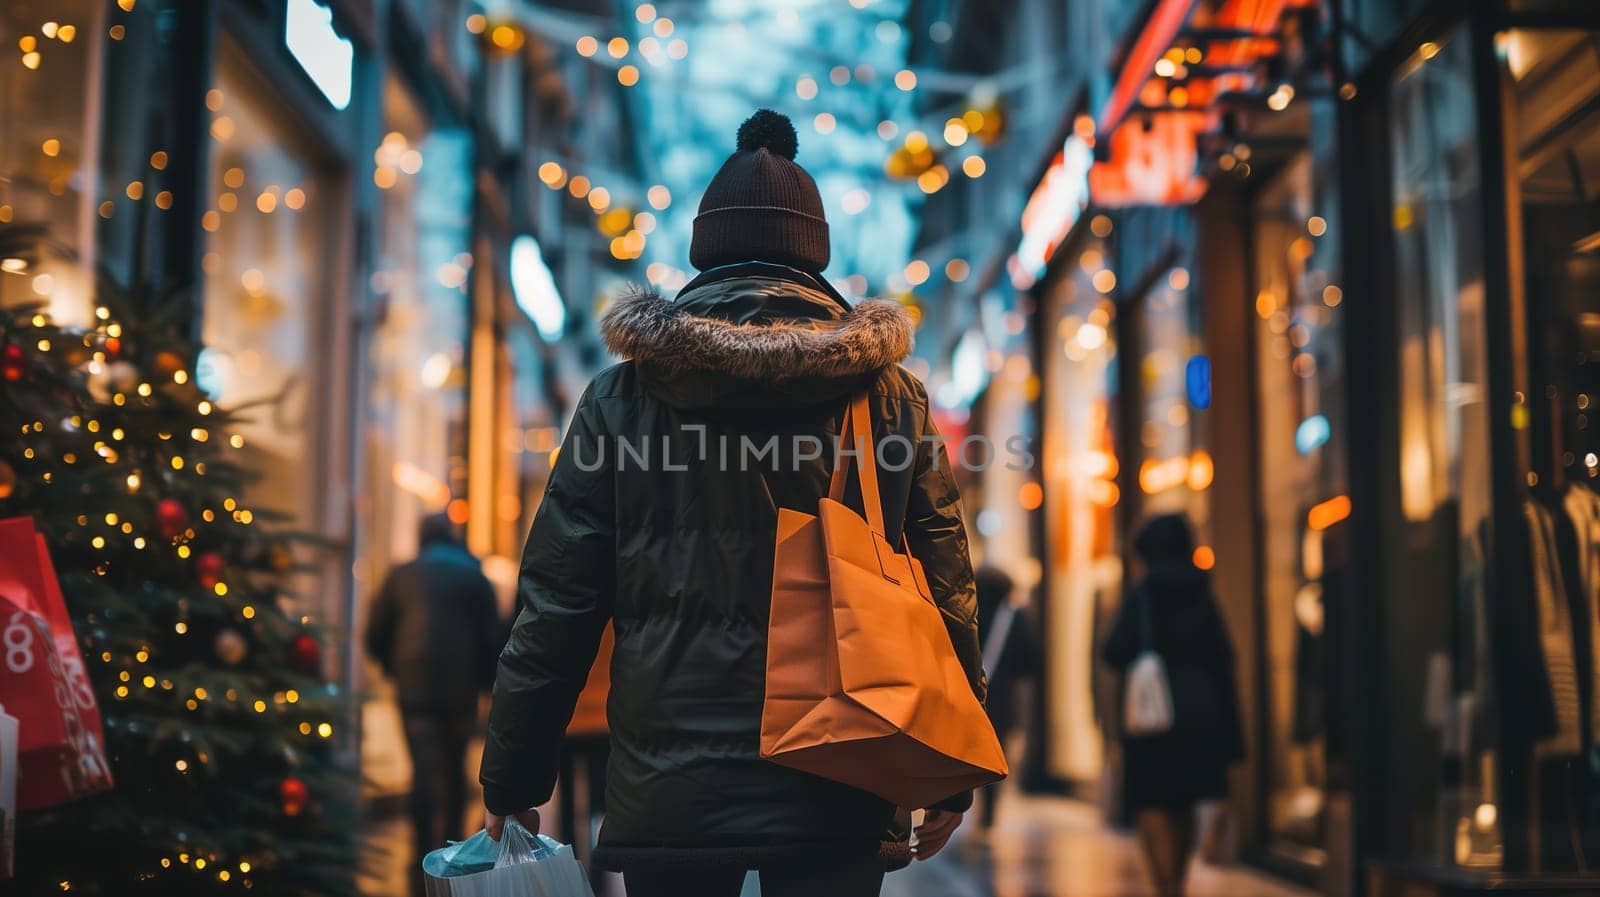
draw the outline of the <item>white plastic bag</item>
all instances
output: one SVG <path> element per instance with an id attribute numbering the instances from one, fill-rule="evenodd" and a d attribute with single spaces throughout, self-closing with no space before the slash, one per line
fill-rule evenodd
<path id="1" fill-rule="evenodd" d="M 1157 652 L 1147 650 L 1138 655 L 1130 666 L 1126 677 L 1124 720 L 1127 734 L 1133 736 L 1157 735 L 1169 731 L 1175 722 L 1170 686 L 1164 662 Z"/>
<path id="2" fill-rule="evenodd" d="M 494 842 L 482 831 L 468 839 L 429 853 L 423 862 L 427 897 L 594 897 L 583 869 L 573 855 L 571 848 L 543 835 L 533 835 L 514 820 L 507 819 L 500 843 Z M 493 856 L 493 866 L 488 868 L 488 858 Z"/>
<path id="3" fill-rule="evenodd" d="M 1155 649 L 1152 616 L 1152 596 L 1142 589 L 1133 593 L 1129 600 L 1137 601 L 1143 650 L 1134 659 L 1127 672 L 1125 683 L 1124 706 L 1124 731 L 1131 736 L 1157 735 L 1170 731 L 1174 724 L 1174 710 L 1170 682 L 1164 662 Z"/>

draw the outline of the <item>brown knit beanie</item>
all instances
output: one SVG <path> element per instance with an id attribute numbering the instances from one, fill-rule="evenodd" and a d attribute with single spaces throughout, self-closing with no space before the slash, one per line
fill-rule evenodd
<path id="1" fill-rule="evenodd" d="M 818 274 L 827 266 L 830 256 L 828 228 L 816 183 L 793 159 L 797 150 L 797 137 L 790 119 L 769 109 L 759 109 L 738 130 L 736 149 L 706 187 L 694 222 L 689 260 L 699 271 L 747 261 L 772 261 Z"/>

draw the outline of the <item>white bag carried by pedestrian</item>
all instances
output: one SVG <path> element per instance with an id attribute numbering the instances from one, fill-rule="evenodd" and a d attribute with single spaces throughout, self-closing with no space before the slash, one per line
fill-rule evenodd
<path id="1" fill-rule="evenodd" d="M 593 897 L 593 892 L 583 869 L 574 856 L 571 848 L 543 835 L 533 835 L 514 820 L 507 819 L 500 842 L 495 842 L 483 831 L 467 839 L 430 852 L 423 861 L 427 897 Z"/>
<path id="2" fill-rule="evenodd" d="M 1131 736 L 1157 735 L 1170 731 L 1174 724 L 1174 711 L 1170 682 L 1163 659 L 1154 649 L 1150 604 L 1152 600 L 1149 594 L 1135 593 L 1129 599 L 1139 603 L 1143 650 L 1134 659 L 1127 672 L 1125 683 L 1124 724 L 1126 733 Z"/>

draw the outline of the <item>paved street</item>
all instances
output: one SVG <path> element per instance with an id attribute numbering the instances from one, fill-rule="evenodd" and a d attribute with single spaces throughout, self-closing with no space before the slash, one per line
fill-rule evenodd
<path id="1" fill-rule="evenodd" d="M 884 897 L 1138 897 L 1152 893 L 1131 837 L 1108 829 L 1092 806 L 1065 799 L 1008 797 L 1003 803 L 995 828 L 987 837 L 965 830 L 944 854 L 888 877 Z M 1248 870 L 1195 866 L 1190 897 L 1293 897 L 1310 893 Z"/>
<path id="2" fill-rule="evenodd" d="M 1152 893 L 1131 837 L 1106 828 L 1093 806 L 1058 798 L 1023 798 L 1009 795 L 1003 800 L 996 828 L 987 836 L 964 828 L 942 855 L 888 876 L 883 897 L 1141 897 Z M 1190 897 L 1309 897 L 1310 892 L 1243 868 L 1219 869 L 1196 864 Z M 379 863 L 381 873 L 366 880 L 365 897 L 404 897 L 403 872 L 397 867 L 409 853 L 406 823 L 396 820 L 372 826 L 372 843 L 384 846 L 398 862 Z M 619 881 L 608 881 L 599 897 L 624 897 Z M 757 897 L 759 890 L 752 875 L 747 881 L 744 897 Z"/>

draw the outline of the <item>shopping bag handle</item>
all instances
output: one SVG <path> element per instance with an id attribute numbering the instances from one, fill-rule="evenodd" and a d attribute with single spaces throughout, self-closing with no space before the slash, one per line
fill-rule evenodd
<path id="1" fill-rule="evenodd" d="M 835 467 L 830 480 L 829 498 L 842 503 L 845 489 L 845 480 L 853 460 L 866 462 L 856 464 L 865 515 L 871 531 L 887 538 L 878 481 L 875 449 L 867 393 L 863 392 L 852 399 L 841 429 L 840 444 L 849 443 L 856 453 L 844 455 Z"/>
<path id="2" fill-rule="evenodd" d="M 531 832 L 513 818 L 507 818 L 499 844 L 499 851 L 494 868 L 498 869 L 508 866 L 545 860 L 554 854 L 558 844 L 552 840 Z"/>

